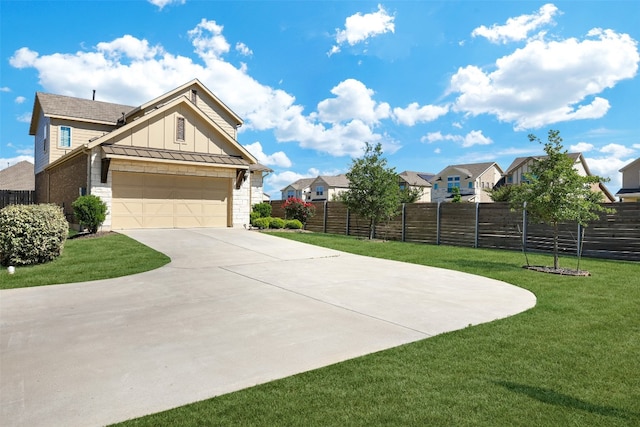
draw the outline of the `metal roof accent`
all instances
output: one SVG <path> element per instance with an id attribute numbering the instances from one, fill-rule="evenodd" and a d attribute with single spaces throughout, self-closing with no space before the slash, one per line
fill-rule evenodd
<path id="1" fill-rule="evenodd" d="M 249 166 L 250 162 L 238 156 L 220 155 L 199 153 L 195 154 L 171 150 L 163 150 L 147 148 L 131 147 L 112 145 L 103 145 L 102 148 L 105 154 L 138 158 L 144 159 L 144 158 L 182 161 L 198 163 L 234 165 L 239 166 Z"/>

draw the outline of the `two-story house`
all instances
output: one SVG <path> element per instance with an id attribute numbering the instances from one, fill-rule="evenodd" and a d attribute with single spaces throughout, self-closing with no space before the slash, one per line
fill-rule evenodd
<path id="1" fill-rule="evenodd" d="M 294 197 L 300 199 L 304 201 L 311 201 L 310 187 L 311 183 L 317 178 L 302 178 L 285 187 L 281 189 L 281 193 L 282 201 Z"/>
<path id="2" fill-rule="evenodd" d="M 622 173 L 622 187 L 616 194 L 620 199 L 621 202 L 640 202 L 640 157 L 625 166 L 618 171 Z"/>
<path id="3" fill-rule="evenodd" d="M 492 202 L 486 190 L 491 189 L 500 181 L 503 172 L 499 165 L 495 162 L 487 162 L 485 163 L 479 163 L 452 165 L 448 166 L 434 176 L 431 180 L 432 187 L 431 192 L 431 202 L 444 202 L 451 201 L 453 197 L 453 188 L 458 187 L 463 201 L 472 202 Z"/>
<path id="4" fill-rule="evenodd" d="M 430 181 L 436 174 L 426 172 L 404 171 L 398 174 L 399 182 L 399 186 L 401 190 L 409 189 L 414 190 L 419 190 L 421 195 L 417 201 L 418 203 L 431 202 L 431 195 L 432 185 Z"/>
<path id="5" fill-rule="evenodd" d="M 36 93 L 29 134 L 34 136 L 36 196 L 38 202 L 60 204 L 69 219 L 73 220 L 72 202 L 81 194 L 96 194 L 107 204 L 108 214 L 102 229 L 210 227 L 226 227 L 241 226 L 248 222 L 251 205 L 263 201 L 262 180 L 265 169 L 236 139 L 243 120 L 196 79 L 139 106 L 130 106 L 44 93 Z"/>
<path id="6" fill-rule="evenodd" d="M 505 181 L 505 185 L 517 185 L 525 181 L 525 174 L 530 173 L 532 164 L 536 161 L 546 158 L 546 156 L 530 156 L 526 157 L 519 157 L 514 160 L 504 173 Z M 574 169 L 582 176 L 592 176 L 585 159 L 582 153 L 569 153 L 567 154 L 574 162 Z M 604 202 L 614 202 L 615 198 L 603 183 L 595 184 L 592 188 L 593 191 L 602 193 Z"/>
<path id="7" fill-rule="evenodd" d="M 349 181 L 344 173 L 336 176 L 319 176 L 313 180 L 309 186 L 310 188 L 310 193 L 311 201 L 334 201 L 340 194 L 349 190 Z"/>

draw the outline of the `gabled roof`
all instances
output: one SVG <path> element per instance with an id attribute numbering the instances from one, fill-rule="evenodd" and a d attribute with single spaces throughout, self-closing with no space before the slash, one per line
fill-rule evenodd
<path id="1" fill-rule="evenodd" d="M 517 157 L 510 165 L 505 172 L 506 175 L 510 174 L 512 171 L 527 163 L 531 160 L 539 160 L 549 157 L 545 155 L 540 155 L 542 156 L 537 156 Z M 582 161 L 584 167 L 588 174 L 590 175 L 588 168 L 582 157 L 582 153 L 567 153 L 568 156 L 574 160 L 574 163 L 579 160 Z"/>
<path id="2" fill-rule="evenodd" d="M 31 190 L 35 190 L 35 184 L 34 165 L 27 161 L 22 161 L 0 171 L 0 190 L 14 190 L 18 191 Z"/>
<path id="3" fill-rule="evenodd" d="M 299 179 L 291 184 L 280 190 L 283 191 L 287 189 L 287 188 L 291 187 L 295 190 L 303 190 L 309 187 L 310 185 L 316 178 L 301 178 L 303 179 Z"/>
<path id="4" fill-rule="evenodd" d="M 37 120 L 41 110 L 45 117 L 64 118 L 106 124 L 115 126 L 121 117 L 135 108 L 135 107 L 125 105 L 72 97 L 61 95 L 37 92 L 35 97 L 34 104 L 29 132 L 30 135 L 35 135 L 37 131 Z"/>
<path id="5" fill-rule="evenodd" d="M 640 158 L 639 158 L 635 160 L 626 165 L 619 170 L 619 172 L 623 172 L 632 167 L 639 166 L 640 164 Z"/>
<path id="6" fill-rule="evenodd" d="M 495 162 L 486 162 L 482 163 L 463 164 L 455 165 L 450 165 L 445 168 L 437 174 L 432 178 L 431 182 L 442 180 L 442 174 L 448 169 L 452 169 L 459 173 L 463 179 L 474 179 L 481 175 L 489 169 L 494 166 L 502 173 L 502 170 L 499 165 Z"/>
<path id="7" fill-rule="evenodd" d="M 430 179 L 432 179 L 436 174 L 426 172 L 404 171 L 398 174 L 402 179 L 410 185 L 414 186 L 431 187 Z"/>
<path id="8" fill-rule="evenodd" d="M 322 180 L 324 182 L 330 187 L 339 188 L 349 188 L 350 183 L 345 174 L 342 174 L 334 176 L 318 176 L 314 181 Z"/>

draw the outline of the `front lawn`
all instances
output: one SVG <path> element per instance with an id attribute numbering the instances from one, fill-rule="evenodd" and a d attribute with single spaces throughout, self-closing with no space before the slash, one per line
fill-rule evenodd
<path id="1" fill-rule="evenodd" d="M 32 266 L 16 267 L 15 275 L 9 275 L 5 267 L 0 272 L 0 289 L 5 289 L 87 281 L 125 276 L 154 269 L 167 264 L 170 260 L 167 256 L 152 249 L 124 235 L 116 233 L 110 233 L 100 237 L 69 239 L 65 243 L 64 250 L 60 257 L 49 263 Z"/>
<path id="2" fill-rule="evenodd" d="M 640 263 L 583 259 L 580 268 L 591 271 L 592 277 L 571 277 L 552 275 L 522 269 L 523 254 L 516 252 L 424 245 L 395 242 L 372 242 L 345 237 L 316 234 L 283 233 L 279 236 L 350 252 L 463 271 L 503 280 L 530 290 L 538 297 L 537 307 L 513 317 L 449 333 L 175 409 L 122 423 L 127 426 L 282 425 L 361 426 L 365 425 L 500 426 L 640 426 Z M 533 264 L 550 264 L 550 256 L 535 255 L 530 257 Z M 561 258 L 561 266 L 575 267 L 575 260 Z"/>

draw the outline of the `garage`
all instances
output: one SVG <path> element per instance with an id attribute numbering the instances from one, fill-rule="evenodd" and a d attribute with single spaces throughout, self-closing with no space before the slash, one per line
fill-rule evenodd
<path id="1" fill-rule="evenodd" d="M 229 226 L 229 195 L 231 191 L 231 179 L 225 178 L 113 171 L 112 180 L 112 201 L 111 210 L 112 229 L 225 227 Z"/>

